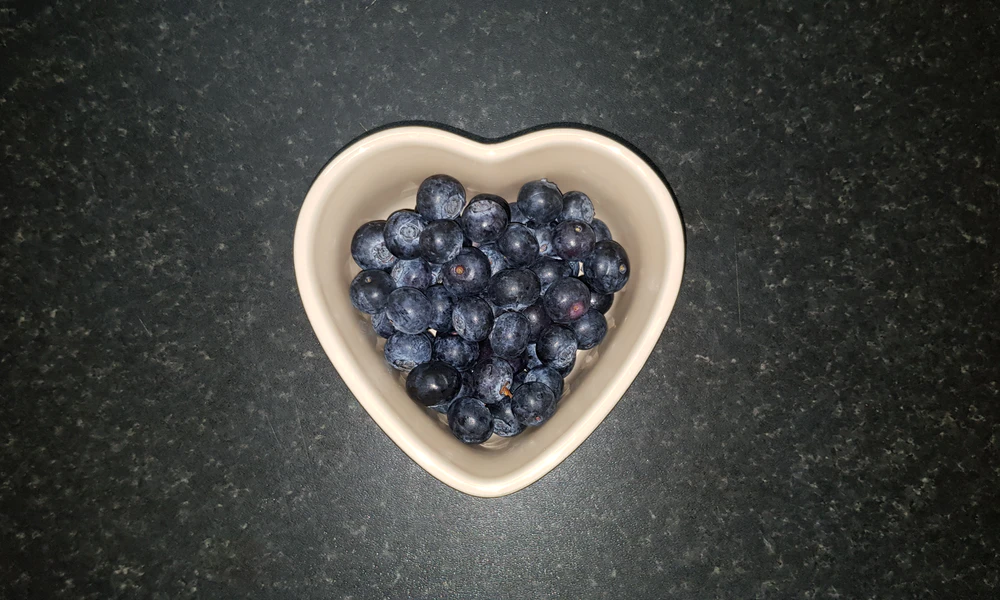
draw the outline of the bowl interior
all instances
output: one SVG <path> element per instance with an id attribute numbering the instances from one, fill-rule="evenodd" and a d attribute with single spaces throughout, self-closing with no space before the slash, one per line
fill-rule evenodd
<path id="1" fill-rule="evenodd" d="M 410 127 L 381 132 L 354 144 L 330 163 L 312 187 L 296 235 L 296 266 L 305 305 L 324 347 L 344 380 L 376 421 L 411 457 L 445 482 L 473 494 L 495 495 L 523 487 L 545 473 L 582 442 L 611 409 L 642 366 L 663 327 L 677 291 L 683 259 L 683 246 L 676 210 L 664 185 L 638 157 L 611 140 L 588 132 L 572 130 L 542 131 L 496 145 L 484 144 L 431 128 Z M 386 365 L 382 353 L 384 341 L 372 332 L 367 316 L 359 314 L 349 303 L 348 286 L 359 270 L 350 257 L 350 244 L 354 231 L 367 220 L 384 219 L 394 210 L 413 207 L 418 183 L 433 173 L 448 173 L 463 182 L 470 196 L 482 192 L 496 193 L 513 202 L 522 183 L 544 177 L 557 183 L 563 191 L 582 190 L 592 198 L 598 215 L 628 252 L 633 270 L 629 284 L 618 294 L 607 316 L 610 331 L 600 347 L 580 353 L 557 412 L 545 425 L 513 438 L 494 437 L 481 447 L 461 444 L 449 433 L 444 417 L 414 404 L 403 391 L 403 376 Z"/>

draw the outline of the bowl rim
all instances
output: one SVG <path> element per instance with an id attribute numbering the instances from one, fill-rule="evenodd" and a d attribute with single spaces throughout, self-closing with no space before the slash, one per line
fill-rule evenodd
<path id="1" fill-rule="evenodd" d="M 671 189 L 656 167 L 643 155 L 626 142 L 595 128 L 559 124 L 534 128 L 498 138 L 484 138 L 458 130 L 424 123 L 412 124 L 388 124 L 356 138 L 335 153 L 310 184 L 296 223 L 293 252 L 296 280 L 303 306 L 314 332 L 341 378 L 376 423 L 410 458 L 436 478 L 461 492 L 480 497 L 495 497 L 510 494 L 535 482 L 558 465 L 589 437 L 621 399 L 647 360 L 660 336 L 676 301 L 683 276 L 686 242 L 683 222 Z M 382 145 L 409 142 L 420 137 L 450 146 L 458 153 L 497 163 L 543 141 L 568 140 L 599 145 L 610 149 L 646 180 L 661 220 L 665 224 L 669 257 L 663 264 L 663 284 L 652 314 L 648 317 L 651 324 L 634 343 L 633 360 L 627 361 L 594 401 L 562 435 L 558 441 L 517 469 L 501 476 L 474 475 L 450 466 L 419 437 L 410 435 L 394 413 L 385 409 L 384 401 L 353 356 L 340 350 L 346 342 L 339 333 L 326 309 L 318 282 L 313 278 L 316 268 L 312 247 L 319 233 L 316 223 L 340 168 L 361 153 L 372 151 Z"/>

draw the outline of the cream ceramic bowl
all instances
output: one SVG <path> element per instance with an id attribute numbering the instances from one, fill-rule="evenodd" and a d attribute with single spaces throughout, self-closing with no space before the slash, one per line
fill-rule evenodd
<path id="1" fill-rule="evenodd" d="M 306 313 L 328 357 L 362 406 L 397 445 L 428 472 L 450 486 L 468 494 L 487 497 L 509 494 L 538 480 L 575 450 L 596 428 L 624 394 L 650 354 L 666 322 L 678 294 L 684 262 L 684 233 L 673 197 L 661 178 L 637 155 L 615 140 L 590 131 L 570 128 L 540 130 L 497 143 L 482 143 L 432 127 L 404 126 L 376 132 L 349 145 L 324 168 L 308 192 L 297 222 L 294 245 L 296 278 Z M 581 352 L 556 413 L 547 423 L 513 438 L 494 437 L 482 446 L 466 446 L 452 436 L 443 417 L 418 406 L 404 393 L 403 377 L 384 363 L 382 340 L 372 332 L 368 319 L 350 305 L 348 287 L 358 269 L 351 259 L 350 244 L 354 231 L 366 221 L 386 218 L 394 210 L 414 207 L 416 188 L 425 177 L 437 173 L 453 175 L 466 186 L 469 197 L 480 192 L 496 193 L 513 202 L 522 183 L 544 177 L 557 183 L 563 191 L 582 190 L 592 198 L 597 213 L 629 254 L 632 271 L 630 280 L 607 314 L 609 331 L 603 343 L 593 350 Z"/>

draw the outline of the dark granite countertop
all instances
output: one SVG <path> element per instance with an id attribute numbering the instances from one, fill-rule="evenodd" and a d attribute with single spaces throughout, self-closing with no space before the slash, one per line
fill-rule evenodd
<path id="1" fill-rule="evenodd" d="M 999 584 L 1000 418 L 1000 147 L 1000 10 L 988 2 L 737 3 L 709 2 L 352 2 L 12 2 L 0 9 L 0 598 L 988 598 Z M 688 256 L 681 296 L 654 353 L 620 404 L 576 453 L 536 484 L 504 499 L 484 500 L 457 494 L 412 463 L 361 410 L 323 353 L 302 310 L 293 275 L 292 236 L 298 209 L 311 180 L 337 148 L 376 125 L 408 119 L 431 120 L 491 137 L 558 120 L 591 124 L 627 138 L 659 165 L 675 191 L 686 222 Z"/>

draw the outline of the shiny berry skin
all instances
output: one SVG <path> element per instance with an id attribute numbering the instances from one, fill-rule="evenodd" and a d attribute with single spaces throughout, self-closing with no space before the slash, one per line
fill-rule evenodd
<path id="1" fill-rule="evenodd" d="M 451 328 L 452 316 L 454 301 L 442 284 L 436 284 L 431 286 L 424 290 L 424 294 L 431 303 L 432 313 L 430 328 L 440 332 L 448 332 Z"/>
<path id="2" fill-rule="evenodd" d="M 459 399 L 474 396 L 474 387 L 472 381 L 471 372 L 461 372 L 461 386 L 455 398 L 427 407 L 441 414 L 447 414 L 448 410 L 453 403 Z"/>
<path id="3" fill-rule="evenodd" d="M 390 294 L 386 308 L 386 313 L 389 320 L 396 329 L 405 333 L 415 334 L 424 332 L 429 326 L 433 315 L 432 307 L 430 302 L 420 289 L 409 287 L 403 287 L 395 290 Z"/>
<path id="4" fill-rule="evenodd" d="M 577 347 L 576 338 L 572 330 L 564 326 L 554 325 L 542 333 L 536 345 L 536 352 L 539 359 L 545 365 L 560 371 L 572 366 L 575 362 Z"/>
<path id="5" fill-rule="evenodd" d="M 467 238 L 473 242 L 481 244 L 496 241 L 506 229 L 509 223 L 509 207 L 503 198 L 489 194 L 479 194 L 471 199 L 460 217 L 460 222 Z"/>
<path id="6" fill-rule="evenodd" d="M 455 302 L 452 314 L 452 328 L 464 339 L 474 342 L 479 342 L 488 338 L 494 323 L 492 307 L 484 300 L 480 298 L 462 298 Z"/>
<path id="7" fill-rule="evenodd" d="M 495 357 L 490 360 L 477 363 L 472 372 L 473 376 L 473 382 L 476 388 L 476 396 L 488 404 L 499 402 L 505 397 L 510 397 L 514 371 L 508 362 L 500 358 Z"/>
<path id="8" fill-rule="evenodd" d="M 531 221 L 542 225 L 550 223 L 558 217 L 563 208 L 562 194 L 559 189 L 554 183 L 543 179 L 526 183 L 519 190 L 517 201 L 521 213 Z"/>
<path id="9" fill-rule="evenodd" d="M 550 418 L 555 411 L 556 405 L 556 398 L 554 392 L 547 386 L 539 382 L 526 382 L 517 389 L 511 400 L 511 411 L 521 424 L 531 427 L 540 425 Z"/>
<path id="10" fill-rule="evenodd" d="M 611 232 L 605 223 L 599 219 L 594 218 L 590 223 L 595 232 L 597 242 L 611 240 L 612 238 Z"/>
<path id="11" fill-rule="evenodd" d="M 561 397 L 564 389 L 564 383 L 562 375 L 553 368 L 542 366 L 529 370 L 525 378 L 525 383 L 539 382 L 549 387 L 553 392 L 557 401 Z"/>
<path id="12" fill-rule="evenodd" d="M 577 341 L 578 350 L 586 350 L 594 347 L 601 343 L 605 337 L 608 331 L 607 322 L 604 316 L 600 311 L 594 310 L 590 310 L 580 318 L 572 322 L 569 326 L 572 329 Z"/>
<path id="13" fill-rule="evenodd" d="M 429 221 L 444 219 L 456 219 L 465 207 L 466 193 L 462 184 L 455 179 L 447 175 L 440 174 L 429 177 L 422 182 L 418 189 L 416 197 L 416 211 Z"/>
<path id="14" fill-rule="evenodd" d="M 503 270 L 508 268 L 508 262 L 506 258 L 495 243 L 481 244 L 478 249 L 487 257 L 490 263 L 491 276 Z"/>
<path id="15" fill-rule="evenodd" d="M 436 220 L 429 223 L 424 227 L 418 241 L 418 253 L 424 260 L 434 264 L 444 264 L 457 256 L 463 247 L 465 237 L 460 225 L 455 220 Z"/>
<path id="16" fill-rule="evenodd" d="M 432 340 L 430 335 L 426 333 L 412 334 L 397 332 L 387 339 L 384 349 L 384 355 L 387 363 L 397 370 L 408 372 L 420 364 L 430 361 L 432 357 Z"/>
<path id="17" fill-rule="evenodd" d="M 543 297 L 543 305 L 550 318 L 557 323 L 569 323 L 583 316 L 590 309 L 590 297 L 591 291 L 586 284 L 575 278 L 570 277 L 559 280 L 550 285 Z"/>
<path id="18" fill-rule="evenodd" d="M 479 348 L 479 343 L 466 340 L 454 333 L 450 334 L 441 333 L 433 341 L 433 359 L 447 363 L 460 371 L 471 369 L 478 360 Z"/>
<path id="19" fill-rule="evenodd" d="M 372 328 L 376 334 L 383 338 L 387 339 L 393 335 L 397 331 L 389 320 L 385 311 L 384 310 L 374 315 L 373 314 L 371 320 Z"/>
<path id="20" fill-rule="evenodd" d="M 456 397 L 461 387 L 461 376 L 458 370 L 451 366 L 439 361 L 432 360 L 418 365 L 412 369 L 407 377 L 405 386 L 407 394 L 415 401 L 427 407 L 437 405 L 450 400 Z"/>
<path id="21" fill-rule="evenodd" d="M 395 288 L 392 278 L 382 270 L 369 269 L 361 271 L 354 279 L 350 285 L 349 292 L 351 303 L 359 311 L 373 315 L 383 310 L 388 301 L 388 296 Z"/>
<path id="22" fill-rule="evenodd" d="M 534 234 L 526 225 L 514 223 L 508 226 L 497 242 L 497 246 L 511 267 L 523 267 L 531 264 L 538 258 L 539 244 Z"/>
<path id="23" fill-rule="evenodd" d="M 595 215 L 595 211 L 591 200 L 587 195 L 582 192 L 576 191 L 570 191 L 563 195 L 563 208 L 558 218 L 559 221 L 575 220 L 579 220 L 587 223 L 591 223 Z"/>
<path id="24" fill-rule="evenodd" d="M 606 314 L 613 304 L 614 294 L 604 294 L 591 290 L 590 304 L 591 310 L 595 310 L 603 314 Z"/>
<path id="25" fill-rule="evenodd" d="M 494 326 L 490 334 L 490 343 L 495 356 L 507 359 L 515 359 L 524 353 L 529 343 L 530 325 L 526 317 L 518 312 L 509 312 L 500 315 L 495 319 Z"/>
<path id="26" fill-rule="evenodd" d="M 569 263 L 558 258 L 554 257 L 541 257 L 533 263 L 530 268 L 539 278 L 543 294 L 552 283 L 560 279 L 573 276 Z"/>
<path id="27" fill-rule="evenodd" d="M 541 302 L 537 302 L 519 311 L 528 319 L 529 327 L 529 342 L 532 343 L 536 342 L 541 333 L 550 326 L 552 322 Z"/>
<path id="28" fill-rule="evenodd" d="M 517 435 L 523 431 L 524 427 L 513 414 L 511 408 L 511 402 L 509 398 L 505 398 L 500 402 L 489 405 L 487 405 L 493 417 L 493 433 L 502 437 L 511 437 Z"/>
<path id="29" fill-rule="evenodd" d="M 454 402 L 449 409 L 447 414 L 449 427 L 456 438 L 467 444 L 479 444 L 487 441 L 494 431 L 493 414 L 481 400 L 474 398 L 463 398 Z"/>
<path id="30" fill-rule="evenodd" d="M 419 257 L 419 241 L 421 234 L 427 223 L 426 219 L 413 210 L 404 209 L 393 212 L 386 221 L 383 233 L 386 246 L 392 254 L 401 259 L 413 259 Z"/>
<path id="31" fill-rule="evenodd" d="M 417 258 L 410 260 L 398 260 L 391 270 L 391 275 L 396 287 L 411 287 L 419 289 L 425 289 L 434 283 L 434 277 L 428 264 L 422 259 Z"/>
<path id="32" fill-rule="evenodd" d="M 351 244 L 351 256 L 361 269 L 379 269 L 384 270 L 391 269 L 398 259 L 390 252 L 385 243 L 384 234 L 385 221 L 380 220 L 364 223 L 354 234 Z"/>
<path id="33" fill-rule="evenodd" d="M 622 289 L 628 281 L 630 274 L 630 266 L 627 254 L 619 243 L 609 240 L 596 243 L 593 251 L 584 262 L 584 274 L 592 291 L 603 293 L 613 293 Z"/>
<path id="34" fill-rule="evenodd" d="M 538 300 L 540 293 L 540 283 L 538 277 L 533 271 L 526 269 L 508 269 L 498 273 L 491 278 L 488 290 L 488 298 L 494 306 L 504 309 L 513 309 L 517 310 L 527 307 Z"/>
<path id="35" fill-rule="evenodd" d="M 479 249 L 465 246 L 455 258 L 445 264 L 442 276 L 444 285 L 451 295 L 456 298 L 478 295 L 486 290 L 490 282 L 491 272 L 489 260 Z"/>
<path id="36" fill-rule="evenodd" d="M 553 244 L 557 255 L 565 260 L 576 261 L 586 258 L 594 249 L 596 242 L 596 236 L 592 227 L 583 221 L 572 220 L 559 223 L 553 228 Z"/>

